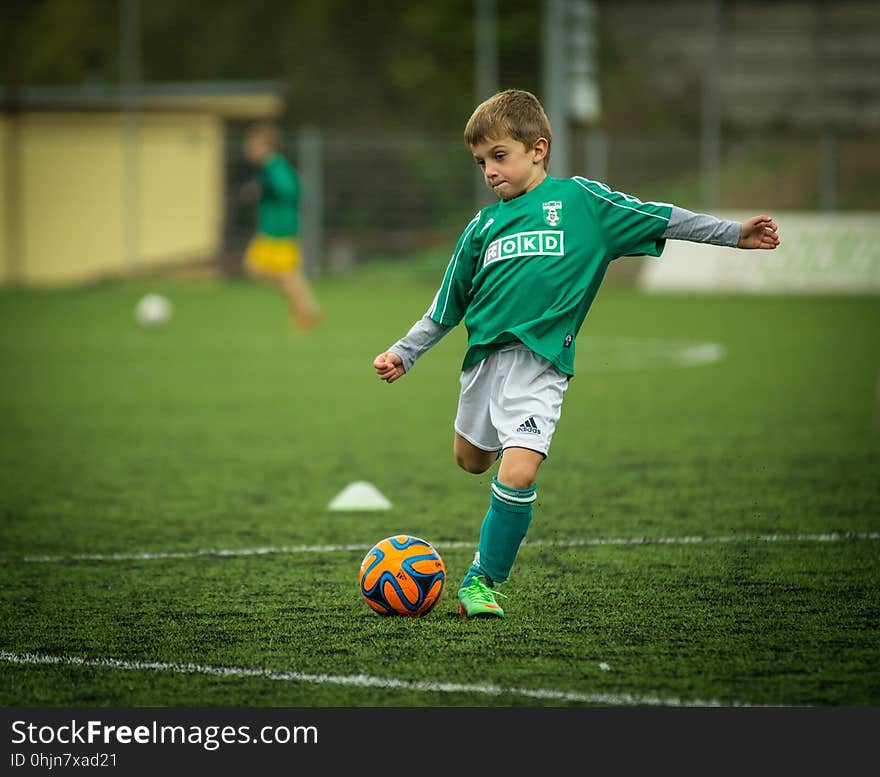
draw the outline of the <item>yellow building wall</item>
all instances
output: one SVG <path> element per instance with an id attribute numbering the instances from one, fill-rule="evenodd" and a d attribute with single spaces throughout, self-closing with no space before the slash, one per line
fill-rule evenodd
<path id="1" fill-rule="evenodd" d="M 217 255 L 221 247 L 223 225 L 224 159 L 223 129 L 220 121 L 210 116 L 192 116 L 179 114 L 170 116 L 146 116 L 142 122 L 140 201 L 140 256 L 143 264 L 152 265 Z"/>
<path id="2" fill-rule="evenodd" d="M 20 213 L 21 281 L 32 285 L 60 284 L 124 276 L 158 265 L 211 256 L 218 251 L 222 238 L 223 198 L 223 129 L 219 117 L 182 114 L 145 114 L 132 131 L 119 113 L 100 113 L 34 113 L 23 116 L 20 140 Z"/>
<path id="3" fill-rule="evenodd" d="M 19 219 L 22 282 L 29 284 L 55 283 L 89 279 L 118 272 L 121 268 L 122 218 L 121 196 L 122 158 L 120 123 L 110 115 L 44 114 L 27 114 L 20 118 L 20 192 Z"/>

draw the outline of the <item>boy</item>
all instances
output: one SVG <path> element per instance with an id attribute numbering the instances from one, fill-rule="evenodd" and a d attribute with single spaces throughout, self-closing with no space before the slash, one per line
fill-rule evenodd
<path id="1" fill-rule="evenodd" d="M 751 249 L 774 249 L 779 243 L 776 224 L 769 216 L 754 216 L 741 224 L 691 212 L 668 204 L 645 202 L 584 178 L 554 179 L 547 174 L 552 129 L 540 103 L 532 93 L 508 89 L 479 104 L 467 123 L 463 137 L 488 185 L 501 201 L 480 211 L 461 234 L 433 304 L 407 335 L 373 360 L 379 378 L 391 384 L 413 367 L 413 363 L 464 317 L 468 335 L 455 428 L 454 453 L 458 466 L 475 475 L 486 471 L 500 458 L 499 470 L 492 480 L 489 507 L 481 525 L 477 552 L 459 587 L 460 614 L 470 617 L 504 617 L 492 586 L 506 581 L 531 521 L 538 469 L 548 453 L 565 391 L 574 372 L 574 341 L 611 260 L 624 255 L 661 255 L 666 239 L 673 238 Z"/>
<path id="2" fill-rule="evenodd" d="M 300 187 L 296 172 L 279 152 L 279 133 L 274 125 L 260 124 L 252 127 L 247 133 L 244 144 L 244 152 L 247 159 L 260 167 L 260 180 L 251 184 L 251 193 L 259 192 L 257 233 L 248 244 L 245 255 L 245 267 L 252 276 L 277 283 L 286 294 L 291 323 L 295 329 L 306 330 L 320 323 L 321 313 L 307 280 L 301 270 L 301 259 L 298 241 L 298 203 Z"/>

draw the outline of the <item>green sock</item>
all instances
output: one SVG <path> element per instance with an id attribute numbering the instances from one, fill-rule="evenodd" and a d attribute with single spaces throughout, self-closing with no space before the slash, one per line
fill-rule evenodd
<path id="1" fill-rule="evenodd" d="M 532 517 L 532 504 L 535 500 L 537 484 L 527 489 L 517 489 L 501 484 L 493 477 L 490 505 L 482 523 L 477 553 L 462 582 L 462 586 L 467 585 L 474 576 L 483 576 L 489 585 L 506 581 L 517 555 L 520 545 L 526 534 Z"/>

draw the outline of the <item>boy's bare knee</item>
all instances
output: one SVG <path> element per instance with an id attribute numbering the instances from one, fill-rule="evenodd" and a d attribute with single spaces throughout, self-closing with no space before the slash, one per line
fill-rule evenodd
<path id="1" fill-rule="evenodd" d="M 544 458 L 542 454 L 527 449 L 517 448 L 510 448 L 505 451 L 498 475 L 499 482 L 512 488 L 521 489 L 527 489 L 532 487 L 536 480 L 538 470 Z"/>
<path id="2" fill-rule="evenodd" d="M 536 478 L 536 471 L 530 468 L 514 469 L 509 469 L 504 472 L 503 476 L 499 476 L 499 482 L 512 488 L 521 489 L 527 489 L 534 485 Z"/>
<path id="3" fill-rule="evenodd" d="M 459 453 L 456 453 L 455 458 L 458 466 L 465 471 L 471 474 L 481 474 L 488 470 L 491 465 L 491 462 L 488 463 L 474 458 L 465 456 Z"/>

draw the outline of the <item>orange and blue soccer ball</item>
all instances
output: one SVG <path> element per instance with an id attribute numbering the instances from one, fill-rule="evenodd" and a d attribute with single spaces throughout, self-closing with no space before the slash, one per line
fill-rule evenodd
<path id="1" fill-rule="evenodd" d="M 373 546 L 363 559 L 360 569 L 360 590 L 365 601 L 372 609 L 382 615 L 423 616 L 432 610 L 442 597 L 445 586 L 446 574 L 445 565 L 439 553 L 425 540 L 409 535 L 396 535 L 384 539 Z"/>

